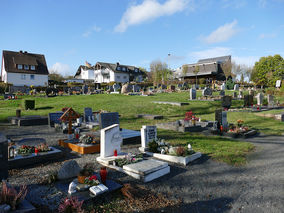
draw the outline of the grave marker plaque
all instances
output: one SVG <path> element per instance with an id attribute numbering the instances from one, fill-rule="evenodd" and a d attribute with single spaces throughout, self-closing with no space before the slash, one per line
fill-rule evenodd
<path id="1" fill-rule="evenodd" d="M 99 121 L 100 127 L 101 129 L 105 128 L 114 124 L 119 124 L 119 116 L 118 112 L 113 112 L 109 113 L 100 113 L 98 117 L 99 117 Z"/>
<path id="2" fill-rule="evenodd" d="M 195 100 L 196 98 L 196 89 L 192 88 L 190 90 L 190 100 Z"/>
<path id="3" fill-rule="evenodd" d="M 85 122 L 92 122 L 93 120 L 93 113 L 92 108 L 84 108 L 84 118 Z"/>
<path id="4" fill-rule="evenodd" d="M 48 124 L 50 127 L 54 127 L 54 124 L 57 123 L 61 123 L 60 117 L 63 115 L 63 112 L 57 112 L 53 113 L 49 113 L 48 118 Z"/>
<path id="5" fill-rule="evenodd" d="M 223 107 L 229 109 L 232 103 L 232 97 L 230 96 L 223 96 L 221 99 L 222 108 Z"/>
<path id="6" fill-rule="evenodd" d="M 141 144 L 143 148 L 146 148 L 148 144 L 148 142 L 150 142 L 154 140 L 157 140 L 157 127 L 155 126 L 142 126 L 141 131 Z"/>

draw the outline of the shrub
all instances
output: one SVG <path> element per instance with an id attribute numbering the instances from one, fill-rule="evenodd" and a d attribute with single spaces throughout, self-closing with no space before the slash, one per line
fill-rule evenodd
<path id="1" fill-rule="evenodd" d="M 30 110 L 35 109 L 35 100 L 23 100 L 23 106 L 25 110 L 30 109 Z"/>
<path id="2" fill-rule="evenodd" d="M 159 146 L 157 142 L 155 141 L 150 142 L 148 143 L 149 151 L 155 153 L 159 152 L 158 151 L 158 146 Z"/>
<path id="3" fill-rule="evenodd" d="M 17 192 L 14 188 L 10 187 L 8 187 L 6 182 L 4 181 L 2 181 L 2 188 L 0 196 L 0 205 L 5 204 L 6 204 L 10 205 L 12 210 L 15 210 L 16 208 L 19 204 L 25 197 L 27 193 L 27 186 L 25 185 L 21 187 L 19 192 Z"/>
<path id="4" fill-rule="evenodd" d="M 85 212 L 82 210 L 82 206 L 84 201 L 79 201 L 77 197 L 70 197 L 69 199 L 67 196 L 59 206 L 58 211 L 61 213 L 80 213 Z"/>

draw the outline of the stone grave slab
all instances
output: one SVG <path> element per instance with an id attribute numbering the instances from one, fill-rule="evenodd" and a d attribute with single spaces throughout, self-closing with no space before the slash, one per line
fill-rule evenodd
<path id="1" fill-rule="evenodd" d="M 180 156 L 175 156 L 171 155 L 163 154 L 148 152 L 146 150 L 145 154 L 146 154 L 153 157 L 158 159 L 163 160 L 174 163 L 181 164 L 186 166 L 188 163 L 193 161 L 201 157 L 203 155 L 199 152 L 197 152 L 189 156 L 184 157 Z"/>
<path id="2" fill-rule="evenodd" d="M 21 126 L 25 126 L 42 125 L 47 125 L 48 123 L 48 118 L 45 116 L 33 115 L 29 115 L 31 116 L 14 117 L 10 117 L 11 124 Z"/>
<path id="3" fill-rule="evenodd" d="M 0 182 L 3 179 L 7 179 L 8 177 L 8 142 L 6 137 L 1 133 L 0 134 Z"/>
<path id="4" fill-rule="evenodd" d="M 54 127 L 55 122 L 56 123 L 60 124 L 58 123 L 61 123 L 60 117 L 63 115 L 63 112 L 59 111 L 61 112 L 49 113 L 48 118 L 48 124 L 50 127 Z"/>
<path id="5" fill-rule="evenodd" d="M 140 162 L 132 164 L 124 165 L 123 168 L 124 172 L 135 178 L 143 181 L 144 182 L 148 182 L 170 173 L 170 168 L 168 165 L 168 163 L 152 159 L 150 160 L 144 160 Z"/>
<path id="6" fill-rule="evenodd" d="M 25 167 L 31 165 L 48 162 L 51 161 L 55 161 L 62 158 L 63 154 L 62 151 L 53 147 L 49 147 L 51 148 L 51 151 L 45 152 L 41 152 L 36 155 L 33 153 L 29 155 L 25 156 L 26 155 L 18 155 L 8 160 L 8 165 L 9 169 L 13 169 Z"/>
<path id="7" fill-rule="evenodd" d="M 109 113 L 100 113 L 98 116 L 99 124 L 101 129 L 103 129 L 114 124 L 119 124 L 119 116 L 118 112 L 113 112 Z"/>
<path id="8" fill-rule="evenodd" d="M 176 106 L 180 106 L 189 105 L 189 103 L 183 102 L 173 102 L 159 101 L 153 101 L 153 103 L 162 104 L 166 104 Z"/>
<path id="9" fill-rule="evenodd" d="M 144 114 L 139 114 L 138 113 L 137 118 L 143 118 L 152 120 L 163 119 L 163 116 L 162 115 L 158 115 Z"/>
<path id="10" fill-rule="evenodd" d="M 122 129 L 120 132 L 121 135 L 123 139 L 123 145 L 128 144 L 139 144 L 141 140 L 141 135 L 140 131 L 131 130 L 127 129 Z"/>

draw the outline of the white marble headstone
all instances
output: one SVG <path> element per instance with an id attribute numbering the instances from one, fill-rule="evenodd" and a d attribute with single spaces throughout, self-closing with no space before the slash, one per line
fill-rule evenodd
<path id="1" fill-rule="evenodd" d="M 154 140 L 157 140 L 157 127 L 155 126 L 144 126 L 146 125 L 142 126 L 141 131 L 141 146 L 144 148 L 146 148 L 148 144 L 148 142 L 150 142 Z"/>
<path id="2" fill-rule="evenodd" d="M 100 146 L 100 157 L 103 158 L 109 157 L 114 155 L 114 150 L 117 150 L 118 155 L 121 151 L 121 146 L 123 139 L 120 132 L 119 126 L 118 124 L 114 124 L 112 125 L 107 127 L 101 130 L 101 136 L 100 141 L 101 139 Z"/>

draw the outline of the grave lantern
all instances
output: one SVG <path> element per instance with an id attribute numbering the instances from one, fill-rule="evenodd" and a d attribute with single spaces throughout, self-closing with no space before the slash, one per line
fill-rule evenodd
<path id="1" fill-rule="evenodd" d="M 11 159 L 15 157 L 15 150 L 14 146 L 9 146 L 8 149 L 8 159 Z"/>

